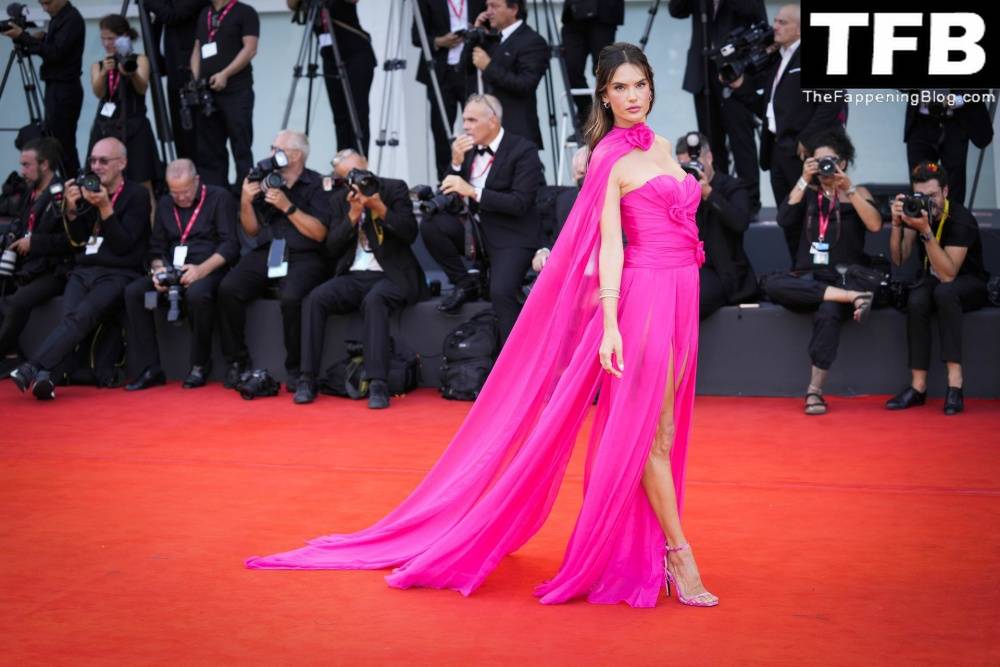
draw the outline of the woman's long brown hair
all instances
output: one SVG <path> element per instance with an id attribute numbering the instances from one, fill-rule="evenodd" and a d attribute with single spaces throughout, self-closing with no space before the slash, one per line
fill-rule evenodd
<path id="1" fill-rule="evenodd" d="M 604 107 L 601 98 L 619 67 L 624 64 L 631 64 L 641 69 L 649 84 L 651 96 L 648 113 L 652 108 L 655 91 L 652 68 L 644 54 L 638 47 L 630 43 L 618 42 L 604 47 L 599 54 L 596 72 L 595 92 L 591 109 L 584 131 L 585 138 L 591 154 L 599 141 L 610 131 L 614 124 L 614 117 L 611 109 Z"/>

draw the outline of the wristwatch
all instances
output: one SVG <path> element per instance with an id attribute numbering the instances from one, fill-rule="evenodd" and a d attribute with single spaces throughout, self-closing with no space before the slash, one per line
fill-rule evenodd
<path id="1" fill-rule="evenodd" d="M 296 205 L 292 204 L 285 212 L 285 216 L 290 216 L 295 213 L 298 209 Z"/>
<path id="2" fill-rule="evenodd" d="M 926 243 L 931 241 L 933 237 L 929 234 L 921 232 L 919 236 L 922 241 Z"/>

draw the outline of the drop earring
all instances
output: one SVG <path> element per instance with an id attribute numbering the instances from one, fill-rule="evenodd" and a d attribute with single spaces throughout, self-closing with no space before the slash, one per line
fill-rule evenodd
<path id="1" fill-rule="evenodd" d="M 606 109 L 607 109 L 611 106 L 610 105 L 608 101 L 604 101 L 603 103 L 603 107 Z"/>

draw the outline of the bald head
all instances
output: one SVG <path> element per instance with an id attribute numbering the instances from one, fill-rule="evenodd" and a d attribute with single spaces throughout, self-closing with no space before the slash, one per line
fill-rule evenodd
<path id="1" fill-rule="evenodd" d="M 124 144 L 115 137 L 107 137 L 95 143 L 91 151 L 89 166 L 92 171 L 97 175 L 104 186 L 111 189 L 117 186 L 127 163 L 127 152 Z"/>
<path id="2" fill-rule="evenodd" d="M 169 192 L 176 205 L 180 208 L 187 208 L 193 205 L 200 193 L 200 180 L 197 173 L 195 164 L 190 159 L 179 159 L 171 162 L 166 168 L 166 181 Z"/>

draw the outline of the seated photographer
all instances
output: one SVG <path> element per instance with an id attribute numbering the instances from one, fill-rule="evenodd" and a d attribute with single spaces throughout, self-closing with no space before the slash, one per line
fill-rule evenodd
<path id="1" fill-rule="evenodd" d="M 864 253 L 865 232 L 877 233 L 881 228 L 881 218 L 866 188 L 854 186 L 846 171 L 853 162 L 855 151 L 850 139 L 842 129 L 830 128 L 806 139 L 807 158 L 804 163 L 801 177 L 779 206 L 778 223 L 783 227 L 797 226 L 802 228 L 794 269 L 791 273 L 770 276 L 763 287 L 772 301 L 796 312 L 815 312 L 809 354 L 812 361 L 811 376 L 805 399 L 805 414 L 824 415 L 828 408 L 821 392 L 826 376 L 836 357 L 842 322 L 852 317 L 862 323 L 872 307 L 874 286 L 864 271 L 868 261 Z"/>
<path id="2" fill-rule="evenodd" d="M 121 307 L 125 287 L 141 274 L 150 231 L 149 218 L 150 204 L 148 191 L 141 185 L 126 180 L 123 174 L 128 161 L 125 146 L 116 138 L 105 138 L 96 143 L 88 159 L 92 172 L 65 183 L 64 211 L 69 227 L 71 245 L 85 249 L 77 254 L 74 268 L 70 271 L 63 295 L 63 317 L 30 359 L 12 372 L 11 377 L 22 392 L 30 390 L 38 400 L 55 399 L 55 383 L 50 371 L 105 319 Z"/>
<path id="3" fill-rule="evenodd" d="M 740 179 L 715 170 L 708 136 L 696 132 L 691 132 L 678 139 L 675 145 L 678 163 L 698 180 L 701 187 L 701 202 L 695 215 L 700 239 L 704 242 L 706 261 L 700 270 L 700 319 L 704 319 L 725 305 L 734 305 L 754 299 L 757 293 L 757 281 L 744 249 L 743 236 L 749 225 L 752 205 L 750 189 Z"/>
<path id="4" fill-rule="evenodd" d="M 7 251 L 16 254 L 16 267 L 9 279 L 14 291 L 0 300 L 0 358 L 17 351 L 19 338 L 34 308 L 63 293 L 67 275 L 73 263 L 74 251 L 66 237 L 61 212 L 62 186 L 53 173 L 59 162 L 59 142 L 51 138 L 40 138 L 29 141 L 20 154 L 21 174 L 28 184 L 29 194 L 24 198 L 21 214 L 13 223 L 11 229 L 12 240 L 7 247 Z"/>
<path id="5" fill-rule="evenodd" d="M 130 392 L 166 383 L 160 364 L 153 313 L 149 305 L 162 304 L 174 297 L 181 297 L 192 332 L 190 357 L 191 369 L 182 386 L 186 388 L 201 387 L 206 383 L 210 370 L 216 295 L 226 269 L 238 260 L 240 249 L 236 233 L 236 201 L 226 189 L 201 183 L 193 161 L 180 159 L 168 164 L 165 180 L 170 194 L 162 196 L 157 205 L 149 249 L 150 275 L 136 279 L 125 289 L 125 302 L 128 318 L 128 359 L 130 371 L 139 373 L 125 388 Z M 179 317 L 180 299 L 174 299 L 168 319 Z M 146 297 L 151 291 L 153 302 L 147 306 Z"/>
<path id="6" fill-rule="evenodd" d="M 323 187 L 323 176 L 305 167 L 309 152 L 308 138 L 300 131 L 282 130 L 272 144 L 272 157 L 261 162 L 244 178 L 240 204 L 239 222 L 246 234 L 256 240 L 256 247 L 242 257 L 223 279 L 218 294 L 222 351 L 228 365 L 224 383 L 227 388 L 234 388 L 251 360 L 245 341 L 246 308 L 251 300 L 265 296 L 269 287 L 277 285 L 281 304 L 288 388 L 292 392 L 300 372 L 301 304 L 312 289 L 329 277 L 329 256 L 324 245 L 330 218 L 330 197 Z"/>
<path id="7" fill-rule="evenodd" d="M 543 168 L 534 144 L 501 128 L 503 110 L 498 100 L 490 95 L 472 95 L 463 112 L 464 133 L 453 142 L 451 174 L 441 182 L 442 193 L 468 198 L 469 212 L 456 215 L 440 209 L 422 221 L 421 235 L 429 252 L 455 286 L 454 291 L 437 306 L 442 312 L 456 313 L 465 302 L 478 298 L 480 289 L 480 273 L 467 269 L 463 258 L 466 251 L 466 234 L 477 230 L 481 233 L 482 247 L 475 247 L 476 259 L 489 268 L 489 295 L 497 315 L 502 345 L 513 327 L 521 307 L 522 284 L 535 252 L 541 244 L 541 226 L 535 204 L 536 195 L 543 182 Z"/>
<path id="8" fill-rule="evenodd" d="M 962 362 L 962 313 L 979 309 L 987 303 L 986 280 L 982 244 L 976 219 L 961 203 L 950 199 L 948 172 L 937 162 L 920 162 L 911 173 L 912 196 L 898 195 L 892 206 L 890 249 L 892 262 L 898 266 L 904 263 L 916 248 L 920 259 L 921 275 L 917 283 L 910 288 L 907 304 L 907 342 L 912 384 L 885 404 L 892 411 L 925 404 L 928 371 L 931 353 L 931 320 L 934 313 L 938 314 L 942 360 L 946 363 L 948 384 L 944 405 L 945 415 L 959 414 L 964 408 Z"/>
<path id="9" fill-rule="evenodd" d="M 556 195 L 552 208 L 552 224 L 551 229 L 543 217 L 543 234 L 545 245 L 537 250 L 532 260 L 531 267 L 534 272 L 539 273 L 546 263 L 560 231 L 576 200 L 586 172 L 589 160 L 589 148 L 585 145 L 575 151 L 571 164 L 574 186 L 550 186 L 554 188 L 561 187 L 561 191 Z"/>
<path id="10" fill-rule="evenodd" d="M 376 409 L 389 407 L 388 376 L 390 352 L 389 317 L 395 311 L 429 296 L 424 273 L 410 247 L 417 237 L 418 230 L 406 182 L 380 177 L 371 185 L 357 181 L 376 178 L 368 170 L 367 160 L 352 149 L 338 152 L 333 162 L 338 184 L 331 197 L 331 223 L 326 242 L 331 255 L 337 258 L 336 276 L 312 290 L 303 305 L 302 371 L 294 398 L 295 403 L 304 404 L 315 400 L 327 320 L 330 314 L 342 314 L 360 310 L 364 320 L 363 348 L 365 373 L 369 383 L 368 407 Z"/>
<path id="11" fill-rule="evenodd" d="M 103 17 L 99 23 L 101 43 L 105 52 L 105 58 L 91 66 L 90 76 L 93 93 L 98 98 L 97 113 L 91 130 L 89 146 L 106 137 L 116 137 L 125 144 L 129 158 L 125 176 L 131 181 L 141 183 L 152 192 L 152 182 L 159 173 L 158 154 L 152 128 L 148 119 L 145 99 L 150 77 L 150 64 L 146 56 L 133 52 L 133 42 L 139 37 L 125 18 L 116 13 Z"/>

